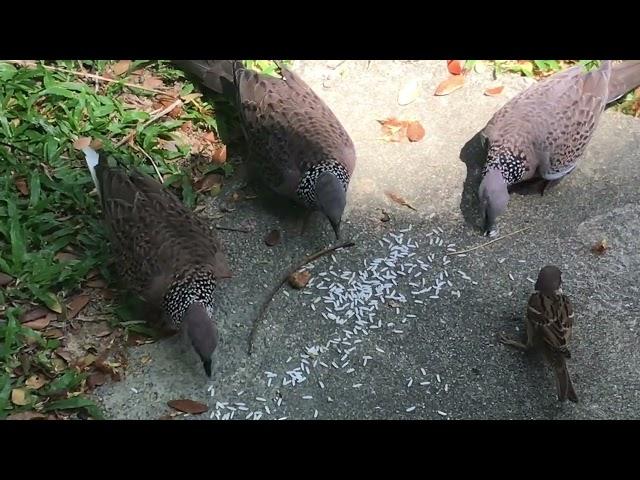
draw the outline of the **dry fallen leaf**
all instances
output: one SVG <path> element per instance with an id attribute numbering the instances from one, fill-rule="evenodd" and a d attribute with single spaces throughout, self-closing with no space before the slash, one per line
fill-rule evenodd
<path id="1" fill-rule="evenodd" d="M 80 311 L 89 303 L 90 299 L 90 295 L 76 295 L 67 303 L 68 313 L 68 318 L 70 319 L 75 318 Z"/>
<path id="2" fill-rule="evenodd" d="M 594 254 L 601 255 L 605 253 L 609 248 L 608 242 L 605 238 L 594 245 L 591 249 L 591 250 Z"/>
<path id="3" fill-rule="evenodd" d="M 311 277 L 311 273 L 306 270 L 298 271 L 291 274 L 288 279 L 289 284 L 294 288 L 301 289 L 305 287 L 309 281 Z"/>
<path id="4" fill-rule="evenodd" d="M 223 182 L 223 176 L 219 174 L 208 174 L 195 182 L 196 192 L 199 193 L 210 191 L 213 191 L 215 195 L 219 192 Z"/>
<path id="5" fill-rule="evenodd" d="M 23 196 L 28 196 L 29 194 L 29 189 L 24 178 L 17 178 L 14 183 L 21 194 Z"/>
<path id="6" fill-rule="evenodd" d="M 37 390 L 43 386 L 47 383 L 47 379 L 44 376 L 35 374 L 30 377 L 25 381 L 25 385 L 31 389 Z"/>
<path id="7" fill-rule="evenodd" d="M 119 76 L 123 75 L 125 73 L 129 70 L 131 64 L 131 60 L 121 60 L 115 64 L 111 66 L 111 71 L 112 71 L 114 75 Z"/>
<path id="8" fill-rule="evenodd" d="M 264 239 L 265 244 L 270 247 L 277 245 L 280 241 L 281 235 L 279 231 L 280 230 L 274 229 L 267 234 Z"/>
<path id="9" fill-rule="evenodd" d="M 91 137 L 80 137 L 73 143 L 73 147 L 77 150 L 81 150 L 84 148 L 89 147 L 92 140 Z"/>
<path id="10" fill-rule="evenodd" d="M 70 352 L 67 351 L 62 349 L 63 348 L 59 348 L 54 352 L 63 359 L 69 364 L 73 361 L 73 357 Z"/>
<path id="11" fill-rule="evenodd" d="M 454 75 L 458 75 L 462 74 L 463 70 L 463 66 L 462 61 L 458 60 L 448 60 L 447 63 L 447 67 L 450 73 Z"/>
<path id="12" fill-rule="evenodd" d="M 43 307 L 37 307 L 24 314 L 20 319 L 21 323 L 29 322 L 47 315 L 50 311 Z"/>
<path id="13" fill-rule="evenodd" d="M 177 400 L 173 400 L 168 402 L 168 406 L 175 409 L 185 413 L 196 414 L 200 414 L 208 411 L 208 407 L 206 404 L 187 399 L 181 399 Z"/>
<path id="14" fill-rule="evenodd" d="M 497 96 L 501 94 L 504 88 L 505 87 L 501 85 L 489 88 L 485 90 L 484 94 L 488 96 Z"/>
<path id="15" fill-rule="evenodd" d="M 391 142 L 399 142 L 406 137 L 407 122 L 398 119 L 394 117 L 390 117 L 383 120 L 377 120 L 382 126 L 382 130 L 384 135 L 383 140 Z"/>
<path id="16" fill-rule="evenodd" d="M 157 89 L 164 86 L 163 81 L 160 79 L 151 75 L 146 77 L 143 83 L 143 87 L 151 89 Z"/>
<path id="17" fill-rule="evenodd" d="M 397 101 L 398 101 L 398 104 L 403 106 L 411 103 L 417 99 L 419 95 L 420 82 L 416 79 L 413 79 L 404 84 L 402 88 L 400 89 Z"/>
<path id="18" fill-rule="evenodd" d="M 440 83 L 436 89 L 433 95 L 440 96 L 447 95 L 462 87 L 464 83 L 465 79 L 465 75 L 453 75 L 448 78 Z"/>
<path id="19" fill-rule="evenodd" d="M 14 405 L 21 406 L 27 405 L 29 402 L 27 398 L 26 390 L 21 388 L 17 388 L 12 390 L 11 395 L 11 401 Z"/>
<path id="20" fill-rule="evenodd" d="M 191 94 L 184 95 L 180 97 L 183 101 L 185 103 L 191 102 L 192 101 L 200 97 L 202 97 L 202 94 L 200 93 L 189 93 Z"/>
<path id="21" fill-rule="evenodd" d="M 93 372 L 87 379 L 87 386 L 92 389 L 94 387 L 103 385 L 106 381 L 106 377 L 103 373 L 99 372 Z"/>
<path id="22" fill-rule="evenodd" d="M 385 194 L 394 202 L 411 209 L 415 211 L 417 211 L 413 206 L 408 203 L 405 199 L 398 195 L 394 193 L 389 191 L 385 191 Z"/>
<path id="23" fill-rule="evenodd" d="M 95 279 L 89 280 L 86 284 L 86 286 L 90 288 L 106 288 L 107 284 L 105 280 L 98 278 L 99 279 Z"/>
<path id="24" fill-rule="evenodd" d="M 216 149 L 213 154 L 212 157 L 213 162 L 218 164 L 222 164 L 226 162 L 227 158 L 227 149 L 226 145 L 222 145 L 222 146 Z"/>
<path id="25" fill-rule="evenodd" d="M 425 135 L 425 131 L 421 124 L 417 121 L 412 121 L 414 122 L 410 122 L 407 128 L 407 138 L 412 142 L 416 142 L 421 140 Z"/>
<path id="26" fill-rule="evenodd" d="M 59 252 L 53 257 L 57 260 L 61 262 L 67 262 L 77 260 L 79 259 L 79 257 L 72 253 L 66 252 Z"/>
<path id="27" fill-rule="evenodd" d="M 53 339 L 59 338 L 63 338 L 64 334 L 61 329 L 56 328 L 52 328 L 44 332 L 44 336 L 48 338 L 55 338 Z"/>
<path id="28" fill-rule="evenodd" d="M 44 317 L 38 318 L 38 319 L 23 323 L 23 326 L 30 328 L 34 330 L 42 330 L 48 326 L 53 319 L 54 321 L 57 317 L 56 315 L 51 313 L 47 313 Z"/>
<path id="29" fill-rule="evenodd" d="M 3 287 L 9 284 L 13 281 L 13 277 L 10 276 L 10 275 L 0 272 L 0 287 Z"/>
<path id="30" fill-rule="evenodd" d="M 39 420 L 48 418 L 47 415 L 38 412 L 32 411 L 26 411 L 22 412 L 16 413 L 10 415 L 5 419 L 9 420 Z"/>

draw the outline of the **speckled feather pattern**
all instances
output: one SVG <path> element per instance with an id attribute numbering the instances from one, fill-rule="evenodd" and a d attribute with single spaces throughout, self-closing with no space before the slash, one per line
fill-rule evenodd
<path id="1" fill-rule="evenodd" d="M 237 72 L 237 80 L 243 125 L 251 153 L 251 161 L 264 182 L 275 191 L 291 198 L 311 208 L 315 208 L 315 180 L 321 171 L 333 171 L 346 189 L 355 167 L 355 150 L 351 138 L 331 110 L 299 76 L 285 68 L 281 68 L 282 78 L 269 77 L 250 70 L 243 69 Z"/>
<path id="2" fill-rule="evenodd" d="M 538 176 L 548 179 L 558 178 L 571 171 L 583 153 L 594 132 L 601 114 L 606 106 L 611 68 L 610 62 L 604 62 L 600 69 L 586 73 L 581 66 L 572 67 L 534 85 L 511 100 L 496 113 L 482 132 L 488 141 L 488 153 L 485 169 L 498 168 L 509 185 Z"/>
<path id="3" fill-rule="evenodd" d="M 214 234 L 168 190 L 151 178 L 135 172 L 128 173 L 120 169 L 106 167 L 101 161 L 98 171 L 101 185 L 104 216 L 108 228 L 120 275 L 128 288 L 154 306 L 164 308 L 170 327 L 179 328 L 184 311 L 195 301 L 202 302 L 209 310 L 212 306 L 216 278 L 228 276 L 228 267 L 219 242 Z"/>
<path id="4" fill-rule="evenodd" d="M 568 346 L 572 331 L 574 314 L 572 304 L 567 296 L 559 292 L 548 294 L 538 291 L 530 296 L 527 308 L 527 319 L 532 325 L 536 340 L 543 349 L 545 355 L 552 365 L 556 366 L 562 364 L 564 358 L 571 358 Z"/>

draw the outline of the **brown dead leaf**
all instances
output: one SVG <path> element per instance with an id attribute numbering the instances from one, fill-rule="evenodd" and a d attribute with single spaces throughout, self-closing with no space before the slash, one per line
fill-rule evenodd
<path id="1" fill-rule="evenodd" d="M 187 121 L 180 126 L 180 130 L 186 133 L 189 133 L 193 131 L 193 124 L 191 120 L 190 120 L 188 121 Z"/>
<path id="2" fill-rule="evenodd" d="M 106 383 L 106 376 L 101 372 L 93 372 L 87 379 L 87 386 L 91 389 L 95 388 L 96 386 L 100 386 Z"/>
<path id="3" fill-rule="evenodd" d="M 275 229 L 271 231 L 265 236 L 264 241 L 267 246 L 272 247 L 276 245 L 280 242 L 281 236 L 279 230 Z"/>
<path id="4" fill-rule="evenodd" d="M 223 145 L 218 148 L 215 149 L 213 154 L 212 157 L 213 162 L 217 164 L 222 164 L 226 162 L 227 158 L 227 149 L 226 145 Z"/>
<path id="5" fill-rule="evenodd" d="M 106 329 L 95 334 L 94 336 L 100 338 L 106 337 L 106 336 L 110 335 L 113 331 L 109 329 Z"/>
<path id="6" fill-rule="evenodd" d="M 82 150 L 84 148 L 89 147 L 92 140 L 91 137 L 79 137 L 73 144 L 74 149 L 78 150 Z"/>
<path id="7" fill-rule="evenodd" d="M 25 381 L 25 385 L 29 388 L 34 390 L 38 390 L 39 389 L 47 383 L 47 380 L 44 376 L 35 374 L 30 377 Z"/>
<path id="8" fill-rule="evenodd" d="M 288 277 L 288 281 L 291 286 L 296 289 L 301 289 L 305 287 L 309 281 L 311 277 L 311 273 L 307 270 L 298 271 L 293 273 Z"/>
<path id="9" fill-rule="evenodd" d="M 407 128 L 407 137 L 410 142 L 416 142 L 421 140 L 425 135 L 425 131 L 421 124 L 417 121 L 412 121 L 414 122 L 410 122 Z"/>
<path id="10" fill-rule="evenodd" d="M 89 303 L 90 299 L 90 295 L 77 295 L 71 298 L 67 304 L 68 312 L 68 318 L 70 319 L 75 318 L 80 311 Z"/>
<path id="11" fill-rule="evenodd" d="M 59 348 L 54 352 L 63 359 L 69 364 L 73 362 L 73 357 L 70 352 L 67 351 L 61 348 Z"/>
<path id="12" fill-rule="evenodd" d="M 433 95 L 440 96 L 448 95 L 451 93 L 459 89 L 464 85 L 465 79 L 465 75 L 453 75 L 448 78 L 440 83 L 436 89 Z"/>
<path id="13" fill-rule="evenodd" d="M 143 87 L 151 89 L 158 89 L 164 86 L 163 81 L 160 79 L 151 75 L 150 75 L 145 78 L 145 79 L 143 83 Z"/>
<path id="14" fill-rule="evenodd" d="M 74 261 L 79 259 L 79 257 L 72 253 L 66 252 L 59 252 L 53 257 L 60 262 L 65 262 Z"/>
<path id="15" fill-rule="evenodd" d="M 447 67 L 449 72 L 454 75 L 458 75 L 462 74 L 463 70 L 463 66 L 462 61 L 458 60 L 448 60 L 447 63 Z"/>
<path id="16" fill-rule="evenodd" d="M 47 308 L 41 307 L 36 307 L 25 314 L 21 317 L 20 321 L 23 323 L 32 321 L 40 318 L 45 316 L 50 312 Z"/>
<path id="17" fill-rule="evenodd" d="M 406 133 L 408 125 L 408 122 L 400 120 L 395 117 L 390 117 L 383 120 L 377 120 L 382 125 L 383 137 L 384 141 L 395 142 L 399 142 L 406 138 Z"/>
<path id="18" fill-rule="evenodd" d="M 29 194 L 29 189 L 27 185 L 26 180 L 23 178 L 17 178 L 14 182 L 17 188 L 23 197 L 24 196 L 28 196 Z"/>
<path id="19" fill-rule="evenodd" d="M 112 71 L 114 75 L 119 76 L 123 75 L 125 73 L 129 70 L 131 64 L 131 60 L 121 60 L 115 64 L 111 66 L 111 71 Z"/>
<path id="20" fill-rule="evenodd" d="M 201 93 L 194 92 L 196 93 L 191 93 L 186 95 L 182 95 L 180 98 L 182 99 L 184 103 L 187 103 L 192 101 L 203 96 L 202 95 Z"/>
<path id="21" fill-rule="evenodd" d="M 491 96 L 497 96 L 501 94 L 505 87 L 501 85 L 485 89 L 484 95 Z"/>
<path id="22" fill-rule="evenodd" d="M 51 359 L 51 363 L 54 368 L 54 371 L 57 373 L 65 370 L 66 369 L 66 365 L 65 361 L 60 358 L 55 357 Z"/>
<path id="23" fill-rule="evenodd" d="M 592 246 L 591 250 L 594 254 L 601 255 L 605 253 L 609 248 L 609 247 L 608 243 L 606 239 L 604 239 Z"/>
<path id="24" fill-rule="evenodd" d="M 404 206 L 411 209 L 415 211 L 418 211 L 402 197 L 394 193 L 389 191 L 385 191 L 386 196 L 396 203 L 402 206 Z"/>
<path id="25" fill-rule="evenodd" d="M 3 287 L 9 284 L 13 281 L 13 277 L 7 274 L 0 272 L 0 287 Z"/>
<path id="26" fill-rule="evenodd" d="M 11 401 L 14 405 L 21 406 L 27 405 L 30 402 L 27 398 L 27 393 L 25 389 L 20 388 L 12 389 L 11 396 Z"/>
<path id="27" fill-rule="evenodd" d="M 42 330 L 48 326 L 53 319 L 54 321 L 57 317 L 56 315 L 51 313 L 47 313 L 44 317 L 38 318 L 38 319 L 23 323 L 23 326 L 30 328 L 34 330 Z"/>
<path id="28" fill-rule="evenodd" d="M 25 411 L 23 412 L 15 413 L 10 415 L 5 419 L 10 420 L 41 420 L 49 418 L 47 415 L 37 412 L 33 411 Z"/>
<path id="29" fill-rule="evenodd" d="M 177 400 L 173 400 L 168 402 L 168 406 L 177 410 L 185 413 L 196 414 L 200 414 L 208 411 L 208 407 L 206 404 L 187 399 L 181 399 Z"/>
<path id="30" fill-rule="evenodd" d="M 213 174 L 211 173 L 206 175 L 200 179 L 195 183 L 196 191 L 198 193 L 212 191 L 216 194 L 219 193 L 221 187 L 223 183 L 223 176 L 219 174 Z"/>
<path id="31" fill-rule="evenodd" d="M 52 338 L 54 339 L 61 338 L 65 335 L 64 334 L 60 329 L 56 328 L 52 328 L 45 331 L 43 335 L 48 338 Z"/>
<path id="32" fill-rule="evenodd" d="M 91 365 L 96 362 L 97 358 L 96 355 L 92 354 L 88 354 L 78 360 L 76 364 L 79 368 L 83 369 Z"/>
<path id="33" fill-rule="evenodd" d="M 86 286 L 90 288 L 106 288 L 107 284 L 105 280 L 100 278 L 96 279 L 89 280 L 86 284 Z"/>

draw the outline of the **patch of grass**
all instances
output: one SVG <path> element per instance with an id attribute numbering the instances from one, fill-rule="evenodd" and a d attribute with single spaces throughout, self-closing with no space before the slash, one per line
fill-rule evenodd
<path id="1" fill-rule="evenodd" d="M 536 78 L 542 78 L 577 64 L 581 65 L 588 71 L 600 66 L 600 61 L 596 60 L 494 60 L 489 61 L 494 69 L 496 76 L 506 72 L 510 73 L 514 73 Z M 640 89 L 637 88 L 620 99 L 613 104 L 612 108 L 623 113 L 635 116 L 640 116 Z M 465 60 L 465 68 L 471 70 L 477 64 L 477 60 Z"/>
<path id="2" fill-rule="evenodd" d="M 94 269 L 99 269 L 105 279 L 111 281 L 107 266 L 109 250 L 92 181 L 82 154 L 71 146 L 78 137 L 90 137 L 103 143 L 102 151 L 153 176 L 156 172 L 144 153 L 152 157 L 161 173 L 188 205 L 193 206 L 198 198 L 192 185 L 195 176 L 218 170 L 228 176 L 233 172 L 230 165 L 205 164 L 200 171 L 188 164 L 194 137 L 217 131 L 213 108 L 206 100 L 191 95 L 195 87 L 167 62 L 132 61 L 127 72 L 142 72 L 137 75 L 127 75 L 119 82 L 107 82 L 53 69 L 109 75 L 114 61 L 77 61 L 39 62 L 25 67 L 0 61 L 0 272 L 14 279 L 0 289 L 0 418 L 24 410 L 44 411 L 82 408 L 95 417 L 100 413 L 84 395 L 86 374 L 66 364 L 54 353 L 65 341 L 48 339 L 46 329 L 40 332 L 24 326 L 20 318 L 35 305 L 44 305 L 57 314 L 57 324 L 66 325 L 66 303 Z M 185 102 L 178 111 L 145 126 L 154 111 L 161 109 L 167 99 L 152 92 L 125 86 L 124 82 L 140 82 L 151 77 L 156 89 L 164 89 L 171 96 L 181 95 Z M 35 370 L 47 376 L 46 386 L 33 388 L 26 383 Z M 134 129 L 135 138 L 118 149 L 114 145 Z"/>

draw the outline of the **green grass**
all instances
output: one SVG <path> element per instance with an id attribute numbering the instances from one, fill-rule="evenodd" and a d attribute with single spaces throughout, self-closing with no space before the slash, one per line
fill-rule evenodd
<path id="1" fill-rule="evenodd" d="M 179 130 L 189 120 L 196 131 L 218 131 L 213 106 L 203 97 L 192 99 L 183 105 L 179 118 L 164 117 L 146 126 L 150 114 L 128 103 L 127 94 L 145 101 L 158 99 L 154 93 L 124 86 L 130 79 L 126 73 L 120 82 L 100 82 L 97 87 L 92 80 L 69 73 L 48 69 L 44 66 L 103 75 L 114 61 L 41 61 L 31 68 L 0 62 L 0 227 L 0 272 L 13 277 L 14 281 L 0 288 L 0 418 L 25 410 L 47 411 L 83 408 L 92 416 L 99 417 L 99 411 L 83 393 L 86 373 L 61 364 L 54 351 L 64 343 L 64 339 L 53 340 L 21 324 L 20 317 L 36 305 L 45 305 L 65 319 L 65 303 L 82 285 L 90 271 L 97 268 L 110 284 L 114 280 L 107 265 L 109 250 L 92 182 L 83 157 L 72 145 L 78 137 L 90 137 L 102 141 L 102 151 L 155 176 L 152 165 L 139 150 L 126 144 L 116 149 L 114 144 L 135 129 L 135 144 L 153 158 L 165 180 L 188 205 L 193 207 L 197 200 L 193 185 L 194 177 L 217 170 L 229 176 L 233 170 L 229 164 L 195 167 L 189 166 L 190 147 Z M 142 67 L 169 87 L 180 81 L 182 97 L 198 89 L 168 62 L 140 60 L 131 62 L 128 73 Z M 37 390 L 24 386 L 35 367 L 50 377 L 48 384 Z M 26 405 L 16 406 L 11 399 L 12 389 L 26 389 Z M 268 74 L 273 72 L 273 63 L 265 61 L 245 61 Z M 128 317 L 124 327 L 145 331 L 146 327 Z M 167 142 L 175 142 L 175 151 L 165 148 Z M 23 368 L 26 357 L 34 368 Z M 59 253 L 73 254 L 60 259 Z"/>

